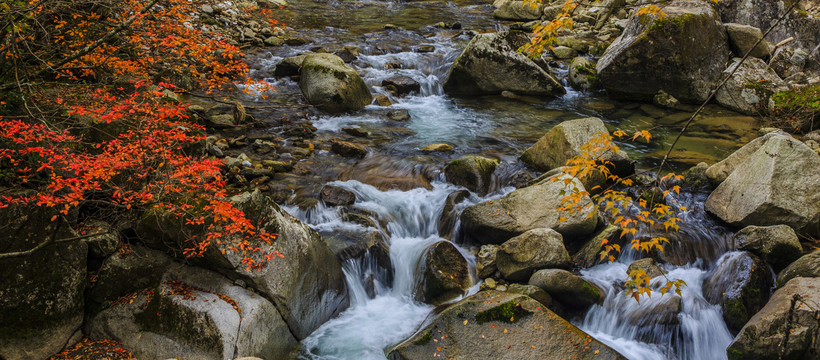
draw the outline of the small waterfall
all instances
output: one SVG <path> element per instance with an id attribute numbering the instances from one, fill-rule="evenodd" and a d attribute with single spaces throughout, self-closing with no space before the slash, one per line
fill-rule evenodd
<path id="1" fill-rule="evenodd" d="M 582 271 L 583 277 L 594 282 L 608 291 L 603 305 L 594 305 L 586 315 L 580 327 L 585 331 L 633 360 L 656 360 L 669 359 L 692 360 L 726 359 L 726 349 L 733 338 L 723 320 L 720 307 L 709 303 L 703 296 L 702 284 L 709 270 L 720 255 L 729 250 L 728 241 L 729 233 L 709 219 L 702 206 L 705 194 L 682 194 L 673 199 L 689 208 L 683 216 L 680 232 L 673 233 L 672 243 L 664 251 L 669 258 L 686 264 L 680 266 L 669 263 L 663 265 L 668 274 L 653 278 L 650 285 L 653 289 L 651 297 L 643 295 L 639 303 L 626 295 L 622 285 L 628 279 L 627 266 L 641 256 L 634 251 L 627 249 L 615 263 L 601 264 Z M 680 296 L 673 293 L 662 294 L 657 290 L 670 279 L 679 279 L 687 282 Z"/>
<path id="2" fill-rule="evenodd" d="M 343 267 L 350 290 L 351 302 L 350 308 L 318 329 L 308 338 L 303 341 L 303 357 L 313 359 L 384 359 L 384 350 L 412 334 L 433 309 L 430 305 L 417 302 L 413 299 L 413 288 L 419 258 L 428 247 L 443 239 L 438 236 L 438 223 L 447 195 L 460 188 L 440 182 L 434 182 L 432 191 L 420 188 L 407 191 L 390 190 L 381 191 L 372 186 L 355 181 L 336 181 L 329 184 L 342 187 L 355 193 L 357 198 L 355 207 L 375 212 L 380 215 L 380 219 L 387 222 L 388 242 L 394 274 L 393 286 L 389 287 L 377 281 L 373 287 L 374 297 L 369 296 L 363 280 L 369 277 L 363 270 L 371 268 L 362 262 L 370 261 L 369 256 L 345 260 Z M 320 206 L 310 210 L 300 210 L 296 207 L 285 207 L 289 212 L 322 232 L 353 226 L 342 221 L 337 209 Z M 461 250 L 470 263 L 474 264 L 474 258 L 469 252 Z M 485 199 L 474 197 L 464 202 L 475 203 Z M 478 291 L 476 286 L 471 292 Z"/>

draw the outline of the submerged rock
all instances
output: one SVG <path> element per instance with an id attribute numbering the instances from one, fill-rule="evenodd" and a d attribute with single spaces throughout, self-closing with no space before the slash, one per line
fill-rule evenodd
<path id="1" fill-rule="evenodd" d="M 467 156 L 451 161 L 445 168 L 445 176 L 448 182 L 459 186 L 463 186 L 479 195 L 485 195 L 489 192 L 493 174 L 498 164 L 498 160 L 475 156 Z"/>
<path id="2" fill-rule="evenodd" d="M 523 281 L 529 279 L 534 271 L 545 268 L 562 268 L 566 269 L 570 267 L 570 258 L 563 243 L 563 239 L 559 233 L 551 229 L 542 228 L 530 230 L 503 243 L 498 249 L 495 262 L 503 277 L 510 281 Z"/>
<path id="3" fill-rule="evenodd" d="M 346 65 L 342 59 L 332 54 L 320 53 L 306 55 L 301 67 L 301 78 L 299 83 L 305 97 L 309 103 L 331 113 L 338 113 L 359 110 L 373 101 L 369 89 L 357 72 L 352 68 Z"/>
<path id="4" fill-rule="evenodd" d="M 320 199 L 328 205 L 333 206 L 342 206 L 351 205 L 356 202 L 356 197 L 354 193 L 350 191 L 340 187 L 331 185 L 326 185 L 322 187 L 320 194 Z"/>
<path id="5" fill-rule="evenodd" d="M 463 294 L 470 286 L 469 266 L 466 260 L 452 243 L 448 241 L 439 241 L 430 247 L 421 258 L 415 291 L 417 300 L 436 305 L 445 302 Z"/>
<path id="6" fill-rule="evenodd" d="M 725 67 L 729 54 L 726 31 L 720 23 L 718 15 L 707 2 L 675 1 L 661 9 L 665 16 L 632 14 L 622 34 L 606 50 L 597 65 L 598 75 L 602 85 L 610 96 L 633 100 L 650 101 L 658 91 L 662 90 L 683 102 L 702 102 L 709 96 L 713 83 L 717 81 Z"/>
<path id="7" fill-rule="evenodd" d="M 442 311 L 431 324 L 422 329 L 415 335 L 389 351 L 387 358 L 393 360 L 405 360 L 430 358 L 431 354 L 439 354 L 442 358 L 477 359 L 540 359 L 551 360 L 576 358 L 583 359 L 626 359 L 615 351 L 590 336 L 549 310 L 541 303 L 527 296 L 490 290 L 481 292 L 464 299 Z M 488 324 L 498 325 L 489 328 Z"/>
<path id="8" fill-rule="evenodd" d="M 461 215 L 463 233 L 471 240 L 481 244 L 500 244 L 529 230 L 540 228 L 551 228 L 562 234 L 565 239 L 592 233 L 595 229 L 598 221 L 596 214 L 589 213 L 596 212 L 589 197 L 582 197 L 579 204 L 582 210 L 573 214 L 560 211 L 562 196 L 571 189 L 565 185 L 563 181 L 548 182 L 515 190 L 503 198 L 496 200 L 488 201 L 466 208 Z M 576 179 L 571 179 L 570 184 L 583 192 L 583 185 Z M 563 216 L 568 218 L 562 221 Z"/>
<path id="9" fill-rule="evenodd" d="M 541 171 L 545 171 L 566 165 L 566 162 L 574 157 L 581 155 L 584 146 L 600 135 L 608 136 L 609 132 L 600 118 L 590 117 L 586 118 L 565 121 L 555 126 L 521 155 L 521 160 L 529 166 Z M 599 156 L 604 160 L 612 162 L 614 166 L 613 172 L 624 175 L 631 174 L 634 170 L 634 165 L 626 153 L 620 150 L 616 152 L 608 150 Z"/>
<path id="10" fill-rule="evenodd" d="M 410 77 L 401 75 L 397 75 L 384 80 L 381 82 L 381 86 L 394 92 L 398 95 L 405 95 L 409 94 L 413 92 L 419 92 L 421 87 L 419 83 Z"/>
<path id="11" fill-rule="evenodd" d="M 820 321 L 818 321 L 818 309 L 820 309 L 820 278 L 796 278 L 791 280 L 773 294 L 763 309 L 753 316 L 740 331 L 728 348 L 727 353 L 729 360 L 803 359 L 807 360 L 820 358 L 820 348 L 816 345 L 820 343 Z"/>
<path id="12" fill-rule="evenodd" d="M 496 95 L 505 90 L 524 95 L 559 95 L 565 93 L 563 86 L 557 79 L 529 58 L 517 51 L 519 47 L 527 43 L 530 39 L 526 33 L 518 31 L 510 31 L 491 34 L 481 34 L 476 36 L 470 41 L 462 54 L 458 57 L 453 65 L 443 86 L 445 91 L 451 94 L 462 95 Z"/>
<path id="13" fill-rule="evenodd" d="M 802 254 L 802 248 L 798 238 L 793 229 L 785 225 L 775 225 L 771 226 L 749 226 L 744 228 L 735 234 L 732 239 L 737 250 L 745 250 L 753 253 L 759 256 L 774 268 L 775 271 L 779 271 L 798 259 Z"/>
<path id="14" fill-rule="evenodd" d="M 747 252 L 729 253 L 720 258 L 714 268 L 707 274 L 702 286 L 704 298 L 711 303 L 721 305 L 723 317 L 730 330 L 737 331 L 756 313 L 766 304 L 773 286 L 773 275 L 766 264 L 758 257 Z"/>
<path id="15" fill-rule="evenodd" d="M 801 142 L 789 136 L 771 136 L 759 149 L 749 156 L 748 160 L 739 165 L 710 195 L 705 202 L 705 209 L 729 223 L 736 226 L 761 225 L 759 226 L 784 224 L 790 226 L 798 232 L 820 237 L 820 173 L 808 169 L 820 169 L 820 156 Z"/>

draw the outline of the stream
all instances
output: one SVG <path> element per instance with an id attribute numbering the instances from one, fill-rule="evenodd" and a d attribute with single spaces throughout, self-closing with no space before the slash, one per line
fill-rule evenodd
<path id="1" fill-rule="evenodd" d="M 428 246 L 445 239 L 439 236 L 439 220 L 448 194 L 461 188 L 445 182 L 442 169 L 446 163 L 463 155 L 479 155 L 501 159 L 490 194 L 483 197 L 473 194 L 457 206 L 457 210 L 484 201 L 499 198 L 513 190 L 513 178 L 527 170 L 516 158 L 554 125 L 564 120 L 590 116 L 601 117 L 611 130 L 621 129 L 627 132 L 654 127 L 652 143 L 619 143 L 644 170 L 658 164 L 687 114 L 643 104 L 612 101 L 602 93 L 584 93 L 566 87 L 567 94 L 557 98 L 506 98 L 499 96 L 453 98 L 445 95 L 441 87 L 449 69 L 470 38 L 470 32 L 504 31 L 511 23 L 492 19 L 492 4 L 473 0 L 401 2 L 383 1 L 329 1 L 294 0 L 281 11 L 282 21 L 313 41 L 305 45 L 273 48 L 258 56 L 256 76 L 265 78 L 279 60 L 322 46 L 331 51 L 344 46 L 357 46 L 361 54 L 351 65 L 363 76 L 372 93 L 389 95 L 393 109 L 406 109 L 412 119 L 398 125 L 379 116 L 380 107 L 371 105 L 361 112 L 340 116 L 313 113 L 309 115 L 320 139 L 343 136 L 341 129 L 349 126 L 381 134 L 388 128 L 401 128 L 368 142 L 371 152 L 362 162 L 341 161 L 327 151 L 318 151 L 312 160 L 314 189 L 328 183 L 356 193 L 354 207 L 378 214 L 379 230 L 344 221 L 341 209 L 317 204 L 305 207 L 296 200 L 297 190 L 284 208 L 323 234 L 345 231 L 381 233 L 386 237 L 393 269 L 392 279 L 377 271 L 370 256 L 343 263 L 351 298 L 350 307 L 302 341 L 301 357 L 307 359 L 385 359 L 385 351 L 413 334 L 431 315 L 435 307 L 415 301 L 412 288 L 419 259 Z M 581 276 L 608 291 L 604 304 L 593 306 L 583 318 L 568 320 L 630 359 L 726 359 L 726 348 L 733 338 L 722 319 L 720 307 L 705 301 L 701 288 L 704 277 L 721 257 L 731 256 L 730 233 L 710 219 L 702 208 L 706 194 L 681 192 L 676 201 L 688 207 L 673 250 L 678 265 L 663 264 L 669 278 L 683 279 L 688 285 L 682 291 L 680 311 L 672 321 L 657 321 L 653 316 L 671 295 L 646 297 L 639 303 L 622 293 L 628 265 L 640 256 L 626 250 L 616 262 L 598 265 L 581 271 Z M 716 162 L 756 136 L 756 121 L 716 106 L 708 106 L 695 125 L 677 144 L 672 166 L 682 171 L 701 161 Z M 422 85 L 420 93 L 395 98 L 379 85 L 384 79 L 398 75 L 409 76 Z M 297 83 L 289 79 L 269 79 L 276 84 L 276 102 L 304 103 Z M 453 144 L 454 152 L 424 153 L 418 149 L 432 143 Z M 391 190 L 372 178 L 407 179 L 411 185 Z M 473 267 L 475 247 L 456 243 Z M 433 26 L 439 22 L 460 22 L 461 30 L 442 29 Z M 566 64 L 558 63 L 555 72 L 560 79 L 566 72 Z M 433 45 L 433 52 L 418 52 L 419 45 Z M 469 294 L 479 290 L 480 279 L 475 279 Z M 420 176 L 430 179 L 429 183 L 416 181 Z M 388 22 L 397 28 L 383 29 Z M 652 282 L 666 281 L 660 276 Z"/>

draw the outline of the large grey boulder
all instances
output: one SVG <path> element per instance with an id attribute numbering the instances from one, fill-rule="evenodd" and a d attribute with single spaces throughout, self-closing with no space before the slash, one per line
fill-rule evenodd
<path id="1" fill-rule="evenodd" d="M 241 259 L 235 253 L 227 252 L 213 251 L 206 255 L 215 268 L 230 278 L 242 279 L 256 290 L 272 300 L 297 339 L 303 339 L 326 321 L 334 317 L 349 306 L 349 295 L 341 265 L 318 233 L 280 208 L 272 199 L 256 191 L 235 196 L 231 200 L 256 224 L 270 232 L 278 235 L 271 246 L 262 246 L 263 250 L 280 252 L 285 258 L 270 260 L 264 268 L 247 270 Z"/>
<path id="2" fill-rule="evenodd" d="M 450 241 L 439 241 L 430 247 L 421 257 L 415 285 L 416 300 L 437 305 L 464 294 L 470 285 L 469 265 L 466 260 L 456 247 Z"/>
<path id="3" fill-rule="evenodd" d="M 775 225 L 771 226 L 748 226 L 737 232 L 733 237 L 733 241 L 736 249 L 741 250 L 746 250 L 759 256 L 774 268 L 775 271 L 779 271 L 798 259 L 802 254 L 802 247 L 796 234 L 793 229 L 785 225 Z"/>
<path id="4" fill-rule="evenodd" d="M 820 277 L 820 249 L 817 249 L 812 252 L 801 257 L 781 271 L 778 275 L 776 281 L 777 286 L 782 286 L 784 285 L 793 278 L 802 277 L 810 278 L 815 277 Z"/>
<path id="5" fill-rule="evenodd" d="M 726 31 L 720 23 L 718 15 L 707 2 L 675 1 L 661 9 L 665 16 L 632 14 L 623 32 L 607 49 L 597 64 L 599 79 L 609 95 L 618 98 L 635 100 L 650 101 L 655 94 L 662 90 L 683 102 L 702 102 L 708 97 L 714 82 L 718 80 L 729 56 Z"/>
<path id="6" fill-rule="evenodd" d="M 777 92 L 788 90 L 788 86 L 774 71 L 770 69 L 764 61 L 758 58 L 748 58 L 741 64 L 739 58 L 735 58 L 724 72 L 727 76 L 737 68 L 731 78 L 716 92 L 715 99 L 720 105 L 741 113 L 752 115 L 764 114 L 768 113 L 768 106 L 770 97 Z"/>
<path id="7" fill-rule="evenodd" d="M 526 33 L 518 31 L 507 31 L 490 34 L 481 34 L 474 37 L 454 63 L 443 86 L 447 93 L 458 95 L 496 95 L 504 91 L 510 91 L 517 94 L 526 95 L 558 95 L 566 93 L 563 86 L 553 75 L 517 50 L 530 40 Z"/>
<path id="8" fill-rule="evenodd" d="M 563 243 L 563 238 L 559 233 L 551 229 L 541 228 L 528 231 L 507 241 L 497 248 L 496 265 L 505 279 L 515 282 L 528 280 L 534 271 L 545 268 L 569 268 L 571 263 L 569 255 Z"/>
<path id="9" fill-rule="evenodd" d="M 483 202 L 466 208 L 461 215 L 463 233 L 471 240 L 480 244 L 500 244 L 529 230 L 540 228 L 551 228 L 562 234 L 565 239 L 592 233 L 595 229 L 598 221 L 596 211 L 589 197 L 582 197 L 578 203 L 579 211 L 572 213 L 560 210 L 562 197 L 569 194 L 573 187 L 581 192 L 585 189 L 578 179 L 570 179 L 570 185 L 565 185 L 564 181 L 547 182 L 515 190 L 501 199 Z"/>
<path id="10" fill-rule="evenodd" d="M 710 195 L 705 202 L 705 209 L 725 221 L 735 226 L 762 225 L 760 226 L 786 224 L 798 232 L 820 237 L 820 173 L 812 169 L 820 169 L 820 156 L 801 142 L 788 136 L 772 136 L 740 166 L 735 169 Z"/>
<path id="11" fill-rule="evenodd" d="M 304 95 L 309 103 L 331 113 L 336 113 L 359 110 L 372 102 L 372 96 L 366 84 L 355 70 L 344 63 L 342 59 L 335 55 L 323 53 L 305 55 L 301 68 L 301 76 L 299 84 Z"/>
<path id="12" fill-rule="evenodd" d="M 817 359 L 820 355 L 820 321 L 818 321 L 818 309 L 820 309 L 820 278 L 796 278 L 791 280 L 784 286 L 776 291 L 762 310 L 753 316 L 741 330 L 727 349 L 727 355 L 730 360 L 808 359 Z"/>
<path id="13" fill-rule="evenodd" d="M 763 58 L 769 55 L 769 43 L 765 40 L 758 42 L 763 36 L 761 29 L 748 25 L 732 23 L 725 24 L 731 48 L 735 56 L 742 57 L 751 50 L 749 54 L 752 57 Z"/>
<path id="14" fill-rule="evenodd" d="M 544 5 L 542 4 L 533 4 L 522 1 L 505 1 L 500 3 L 497 9 L 493 13 L 493 17 L 506 20 L 524 21 L 528 21 L 540 19 L 543 11 Z"/>
<path id="15" fill-rule="evenodd" d="M 83 322 L 84 304 L 83 292 L 86 286 L 88 246 L 80 241 L 69 241 L 48 245 L 29 255 L 0 259 L 0 358 L 8 360 L 45 359 L 58 352 L 65 346 L 70 346 L 80 340 L 79 329 Z M 0 239 L 0 253 L 9 253 L 29 250 L 53 237 L 55 241 L 78 236 L 59 218 L 54 221 L 49 220 L 56 212 L 44 207 L 12 206 L 0 210 L 0 224 L 4 224 Z"/>
<path id="16" fill-rule="evenodd" d="M 137 293 L 131 300 L 115 303 L 92 317 L 87 324 L 88 335 L 93 339 L 111 339 L 119 341 L 137 357 L 148 359 L 183 358 L 220 359 L 230 360 L 236 357 L 249 356 L 276 359 L 285 358 L 299 345 L 274 305 L 263 297 L 239 286 L 218 274 L 199 268 L 188 267 L 174 262 L 163 274 L 160 285 Z"/>
<path id="17" fill-rule="evenodd" d="M 495 170 L 499 163 L 497 159 L 492 159 L 476 156 L 467 156 L 451 161 L 445 168 L 445 176 L 448 182 L 465 187 L 469 190 L 480 195 L 485 195 L 489 192 L 492 181 L 492 177 Z"/>
<path id="18" fill-rule="evenodd" d="M 721 257 L 717 262 L 714 268 L 708 272 L 702 286 L 704 298 L 711 303 L 721 305 L 723 317 L 730 330 L 737 331 L 756 313 L 766 304 L 773 286 L 773 275 L 766 264 L 759 257 L 747 252 L 730 252 Z"/>
<path id="19" fill-rule="evenodd" d="M 734 170 L 748 162 L 750 157 L 766 142 L 773 137 L 780 136 L 784 136 L 789 137 L 789 135 L 781 131 L 775 131 L 754 139 L 730 155 L 725 159 L 711 166 L 706 170 L 705 175 L 709 182 L 714 186 L 716 186 L 723 182 Z"/>
<path id="20" fill-rule="evenodd" d="M 548 309 L 541 303 L 527 296 L 496 291 L 483 291 L 460 301 L 444 310 L 427 326 L 388 352 L 388 359 L 397 360 L 425 359 L 435 357 L 461 359 L 540 359 L 551 360 L 576 358 L 583 359 L 626 359 L 615 351 L 598 341 Z"/>
<path id="21" fill-rule="evenodd" d="M 593 305 L 602 303 L 605 296 L 604 292 L 596 285 L 566 270 L 558 269 L 544 269 L 536 272 L 529 279 L 528 284 L 536 286 L 550 294 L 552 298 L 568 308 L 583 311 Z"/>
<path id="22" fill-rule="evenodd" d="M 521 159 L 525 164 L 539 171 L 546 171 L 566 165 L 567 161 L 582 154 L 586 144 L 602 135 L 609 136 L 609 132 L 600 118 L 590 117 L 565 121 L 555 126 L 522 154 Z M 621 150 L 614 152 L 609 149 L 598 155 L 601 159 L 612 163 L 614 168 L 612 172 L 623 175 L 629 174 L 634 171 L 634 165 L 626 153 Z M 586 145 L 587 151 L 591 152 L 590 147 L 595 145 Z"/>
<path id="23" fill-rule="evenodd" d="M 198 262 L 207 268 L 215 270 L 232 280 L 240 280 L 273 302 L 297 339 L 303 339 L 325 322 L 334 317 L 349 306 L 349 295 L 341 265 L 332 251 L 317 232 L 282 209 L 271 199 L 259 191 L 242 193 L 230 199 L 255 225 L 269 233 L 279 234 L 271 244 L 258 244 L 262 253 L 280 253 L 284 258 L 273 258 L 258 269 L 248 269 L 241 255 L 229 249 L 229 244 L 236 242 L 235 238 L 220 239 L 221 242 L 210 248 Z M 202 227 L 192 228 L 182 224 L 178 217 L 153 211 L 148 213 L 135 229 L 136 235 L 149 246 L 161 249 L 186 247 L 192 235 L 204 236 Z M 249 259 L 261 262 L 261 255 L 249 255 Z"/>

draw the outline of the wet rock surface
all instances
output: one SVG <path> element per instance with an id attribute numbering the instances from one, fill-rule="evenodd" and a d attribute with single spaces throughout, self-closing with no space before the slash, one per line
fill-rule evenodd
<path id="1" fill-rule="evenodd" d="M 548 309 L 541 303 L 525 295 L 508 294 L 496 291 L 482 291 L 449 307 L 436 317 L 433 323 L 421 330 L 413 337 L 389 351 L 388 359 L 410 359 L 425 358 L 436 352 L 443 357 L 484 358 L 520 358 L 563 359 L 575 356 L 579 358 L 626 359 L 610 348 L 594 339 Z M 497 325 L 488 329 L 487 323 Z"/>

